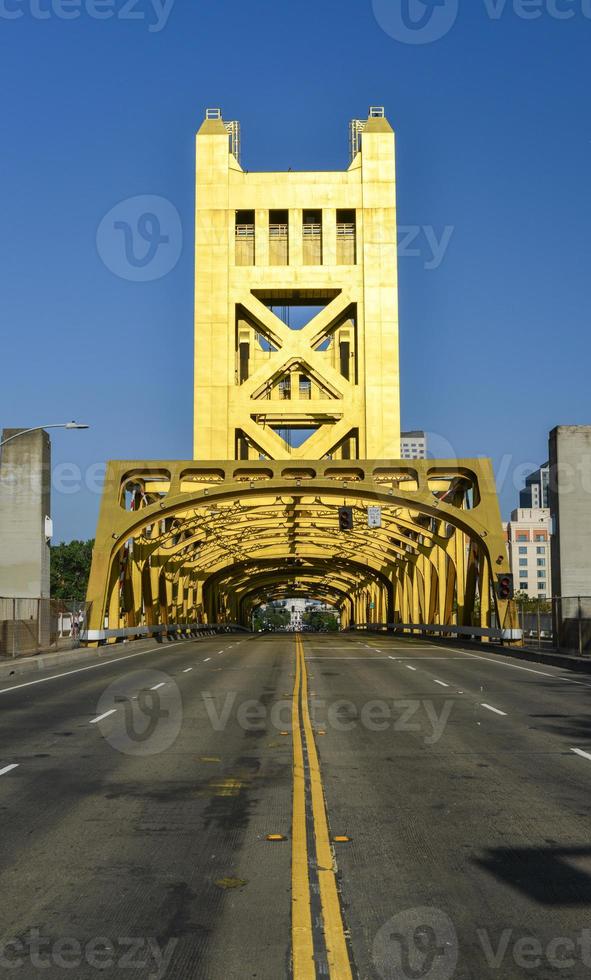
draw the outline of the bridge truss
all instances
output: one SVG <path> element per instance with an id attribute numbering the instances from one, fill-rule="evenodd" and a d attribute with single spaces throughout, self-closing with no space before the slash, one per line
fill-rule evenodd
<path id="1" fill-rule="evenodd" d="M 490 626 L 495 615 L 498 625 L 511 625 L 511 605 L 496 598 L 495 579 L 509 570 L 492 469 L 487 459 L 455 461 L 310 461 L 288 464 L 284 461 L 206 461 L 111 462 L 108 467 L 88 593 L 91 631 L 117 630 L 145 625 L 236 622 L 248 627 L 253 609 L 262 603 L 290 596 L 314 596 L 336 606 L 343 625 L 392 622 Z M 339 531 L 338 508 L 353 507 L 353 530 Z M 381 528 L 368 527 L 367 507 L 381 508 Z"/>

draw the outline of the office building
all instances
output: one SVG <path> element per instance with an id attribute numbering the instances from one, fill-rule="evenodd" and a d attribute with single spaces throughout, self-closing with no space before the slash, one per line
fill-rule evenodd
<path id="1" fill-rule="evenodd" d="M 401 459 L 425 459 L 427 455 L 427 442 L 426 433 L 421 430 L 410 430 L 412 431 L 401 432 Z"/>
<path id="2" fill-rule="evenodd" d="M 549 508 L 518 508 L 512 512 L 510 521 L 504 525 L 507 535 L 508 553 L 514 580 L 515 591 L 522 592 L 533 598 L 549 598 L 552 594 L 551 559 L 550 555 L 551 523 Z"/>
<path id="3" fill-rule="evenodd" d="M 519 504 L 520 508 L 530 509 L 545 508 L 549 508 L 548 492 L 549 470 L 549 463 L 547 462 L 525 478 L 525 487 L 520 491 Z"/>

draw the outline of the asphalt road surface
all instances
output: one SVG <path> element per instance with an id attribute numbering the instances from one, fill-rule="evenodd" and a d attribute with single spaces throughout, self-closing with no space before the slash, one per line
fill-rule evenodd
<path id="1" fill-rule="evenodd" d="M 110 660 L 13 678 L 0 686 L 0 793 L 1 827 L 0 976 L 6 977 L 248 980 L 371 978 L 377 980 L 591 977 L 591 679 L 482 651 L 470 652 L 416 640 L 356 635 L 278 635 L 216 637 L 166 646 L 126 645 Z"/>

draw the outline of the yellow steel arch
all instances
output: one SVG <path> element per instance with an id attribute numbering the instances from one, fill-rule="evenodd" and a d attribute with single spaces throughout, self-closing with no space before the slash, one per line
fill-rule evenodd
<path id="1" fill-rule="evenodd" d="M 403 621 L 488 625 L 495 606 L 501 623 L 507 621 L 507 605 L 497 602 L 492 585 L 496 576 L 508 568 L 492 470 L 487 460 L 437 462 L 413 461 L 412 467 L 397 461 L 356 461 L 353 469 L 348 461 L 323 460 L 296 469 L 278 461 L 250 461 L 245 475 L 234 462 L 216 461 L 199 468 L 194 462 L 110 463 L 97 534 L 90 584 L 91 628 L 100 629 L 106 617 L 110 628 L 177 621 L 185 622 L 245 618 L 244 579 L 246 568 L 250 595 L 258 600 L 269 583 L 265 577 L 270 561 L 278 566 L 272 580 L 289 582 L 298 590 L 304 581 L 319 587 L 324 574 L 323 594 L 329 594 L 331 578 L 336 603 L 346 607 L 342 596 L 349 595 L 354 608 L 344 621 L 364 621 L 368 610 Z M 338 531 L 338 508 L 346 504 L 354 509 L 354 529 L 348 533 Z M 382 527 L 368 528 L 367 506 L 381 506 Z"/>

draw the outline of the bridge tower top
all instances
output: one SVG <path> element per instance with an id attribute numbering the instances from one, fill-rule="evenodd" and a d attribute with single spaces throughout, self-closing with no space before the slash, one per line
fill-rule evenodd
<path id="1" fill-rule="evenodd" d="M 196 140 L 195 303 L 195 398 L 194 455 L 196 459 L 336 459 L 399 458 L 400 446 L 395 168 L 395 136 L 381 106 L 371 108 L 366 120 L 352 120 L 349 137 L 351 161 L 346 171 L 288 172 L 248 172 L 240 165 L 240 125 L 223 119 L 220 109 L 208 109 Z"/>

